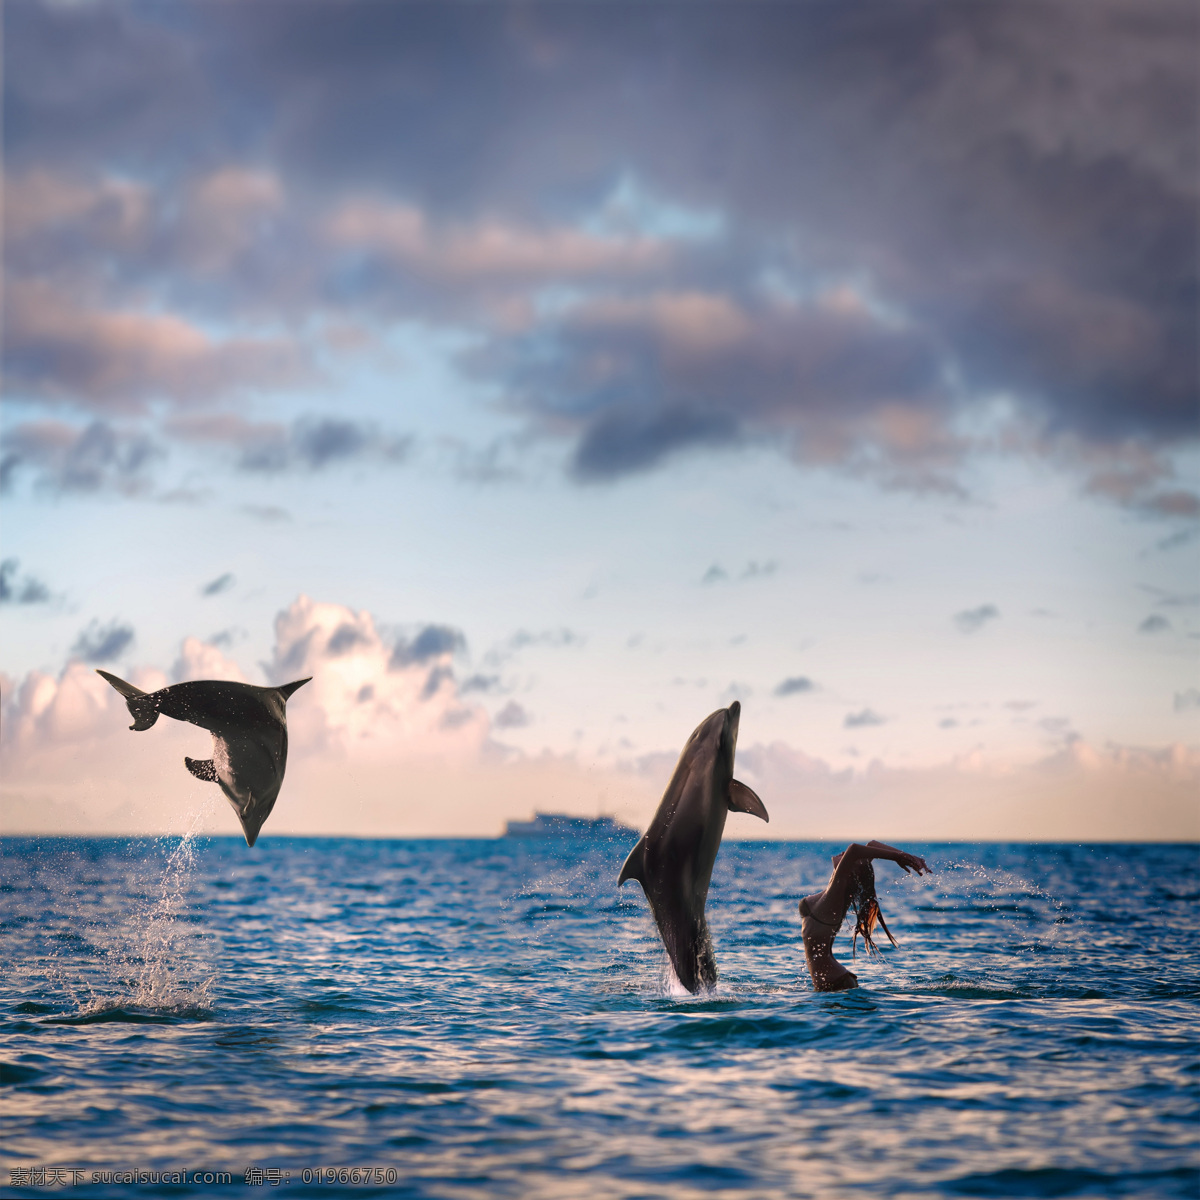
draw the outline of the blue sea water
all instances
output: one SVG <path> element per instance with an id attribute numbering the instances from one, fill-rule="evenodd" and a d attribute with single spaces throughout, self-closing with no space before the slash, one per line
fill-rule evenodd
<path id="1" fill-rule="evenodd" d="M 1200 1062 L 1197 847 L 1193 846 L 918 845 L 936 871 L 922 880 L 878 864 L 880 903 L 900 945 L 877 962 L 857 961 L 861 989 L 832 995 L 812 992 L 798 941 L 797 897 L 825 882 L 831 846 L 727 841 L 719 855 L 708 907 L 721 978 L 714 994 L 692 998 L 673 986 L 641 889 L 614 883 L 628 845 L 608 842 L 290 839 L 267 836 L 252 850 L 235 839 L 92 840 L 0 839 L 4 978 L 0 998 L 0 1187 L 4 1196 L 238 1195 L 479 1197 L 1196 1197 Z M 186 1172 L 185 1182 L 151 1183 L 152 1173 Z"/>

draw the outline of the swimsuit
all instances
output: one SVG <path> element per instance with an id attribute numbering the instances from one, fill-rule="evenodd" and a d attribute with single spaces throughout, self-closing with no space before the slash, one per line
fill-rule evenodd
<path id="1" fill-rule="evenodd" d="M 832 943 L 840 929 L 841 921 L 836 925 L 817 916 L 812 911 L 807 898 L 800 900 L 801 932 L 810 969 L 817 989 L 823 991 L 834 991 L 857 987 L 857 976 L 835 960 L 832 954 Z M 827 943 L 827 948 L 813 955 L 813 943 Z"/>
<path id="2" fill-rule="evenodd" d="M 841 927 L 841 920 L 836 925 L 815 915 L 812 911 L 807 898 L 800 900 L 799 908 L 802 938 L 807 944 L 810 940 L 823 941 L 833 941 Z"/>

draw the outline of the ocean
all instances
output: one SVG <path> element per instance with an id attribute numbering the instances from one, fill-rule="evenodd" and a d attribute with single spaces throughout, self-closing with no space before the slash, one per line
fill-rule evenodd
<path id="1" fill-rule="evenodd" d="M 880 905 L 900 945 L 870 963 L 858 954 L 858 991 L 816 995 L 807 980 L 799 937 L 797 898 L 825 883 L 833 845 L 725 842 L 707 905 L 721 979 L 714 993 L 692 998 L 674 985 L 639 885 L 614 886 L 630 841 L 303 839 L 266 834 L 253 850 L 232 838 L 1 839 L 0 1195 L 27 1196 L 800 1197 L 1195 1197 L 1200 1189 L 1200 886 L 1196 845 L 914 845 L 935 870 L 919 880 L 877 863 Z"/>

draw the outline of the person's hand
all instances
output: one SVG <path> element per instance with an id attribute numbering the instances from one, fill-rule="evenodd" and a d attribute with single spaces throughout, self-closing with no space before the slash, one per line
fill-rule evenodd
<path id="1" fill-rule="evenodd" d="M 900 857 L 896 860 L 901 867 L 907 872 L 915 871 L 919 876 L 923 872 L 930 873 L 930 869 L 923 858 L 906 852 L 901 852 Z"/>

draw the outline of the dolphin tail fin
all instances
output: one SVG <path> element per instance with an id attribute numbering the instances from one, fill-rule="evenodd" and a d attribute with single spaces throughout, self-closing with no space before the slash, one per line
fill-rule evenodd
<path id="1" fill-rule="evenodd" d="M 131 684 L 105 671 L 97 669 L 98 673 L 125 698 L 130 713 L 135 720 L 130 729 L 139 731 L 149 729 L 156 721 L 159 714 L 148 694 Z"/>
<path id="2" fill-rule="evenodd" d="M 727 803 L 731 811 L 742 812 L 757 816 L 765 822 L 769 822 L 769 816 L 762 801 L 753 790 L 736 779 L 731 781 Z"/>
<path id="3" fill-rule="evenodd" d="M 645 866 L 644 862 L 645 842 L 643 837 L 635 846 L 628 855 L 622 868 L 618 880 L 618 886 L 622 885 L 629 879 L 636 879 L 645 888 Z"/>
<path id="4" fill-rule="evenodd" d="M 306 677 L 306 678 L 282 685 L 277 690 L 283 694 L 285 701 L 297 690 L 305 684 L 310 681 L 312 677 Z"/>
<path id="5" fill-rule="evenodd" d="M 185 756 L 184 761 L 187 770 L 199 780 L 217 783 L 218 779 L 213 760 L 196 760 Z"/>

